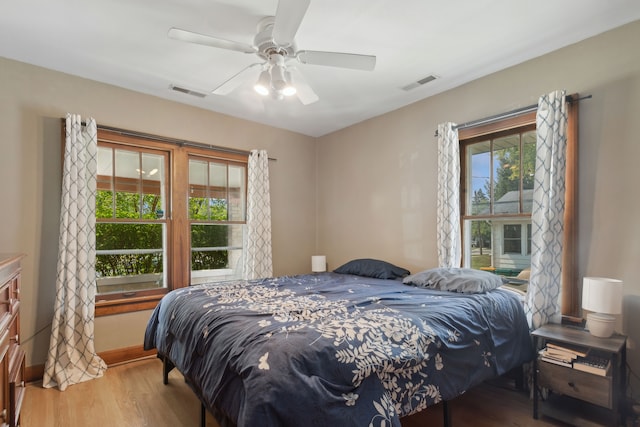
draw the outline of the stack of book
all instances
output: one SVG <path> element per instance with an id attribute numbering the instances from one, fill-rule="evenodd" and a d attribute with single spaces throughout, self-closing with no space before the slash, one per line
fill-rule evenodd
<path id="1" fill-rule="evenodd" d="M 540 359 L 552 363 L 568 367 L 572 367 L 575 360 L 579 357 L 587 357 L 588 349 L 575 346 L 571 346 L 563 344 L 562 345 L 548 341 L 546 347 L 540 350 Z"/>
<path id="2" fill-rule="evenodd" d="M 547 342 L 546 347 L 539 351 L 540 360 L 586 372 L 592 373 L 597 375 L 604 376 L 608 375 L 611 363 L 611 360 L 605 356 L 590 352 L 588 348 L 584 348 L 577 346 L 571 346 L 564 344 L 559 344 L 551 342 Z"/>

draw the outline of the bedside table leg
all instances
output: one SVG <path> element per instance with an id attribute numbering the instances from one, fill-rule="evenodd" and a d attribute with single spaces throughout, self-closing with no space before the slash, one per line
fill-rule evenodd
<path id="1" fill-rule="evenodd" d="M 538 374 L 537 357 L 534 357 L 533 362 L 533 373 L 532 371 L 533 379 L 533 418 L 537 420 L 538 418 L 538 396 L 539 398 L 538 389 Z M 537 349 L 537 343 L 534 342 L 534 349 Z"/>

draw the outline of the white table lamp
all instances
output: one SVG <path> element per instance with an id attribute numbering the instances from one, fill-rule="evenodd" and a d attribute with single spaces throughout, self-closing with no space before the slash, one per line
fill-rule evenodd
<path id="1" fill-rule="evenodd" d="M 313 273 L 322 272 L 327 272 L 326 256 L 322 255 L 314 255 L 311 259 L 312 269 L 311 267 Z"/>
<path id="2" fill-rule="evenodd" d="M 622 313 L 623 287 L 623 282 L 619 280 L 599 277 L 584 277 L 583 281 L 582 300 L 582 308 L 591 312 L 587 316 L 587 328 L 593 336 L 606 338 L 613 334 L 616 319 L 614 315 Z"/>

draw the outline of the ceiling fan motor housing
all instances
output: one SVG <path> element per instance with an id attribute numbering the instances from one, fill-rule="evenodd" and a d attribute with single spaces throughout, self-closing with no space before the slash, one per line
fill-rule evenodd
<path id="1" fill-rule="evenodd" d="M 276 44 L 273 38 L 273 28 L 275 20 L 275 16 L 267 16 L 259 21 L 257 28 L 257 33 L 254 38 L 254 45 L 257 49 L 257 55 L 268 62 L 272 54 L 277 54 L 281 55 L 286 59 L 290 57 L 294 57 L 296 52 L 295 43 L 292 43 L 287 46 L 280 46 Z"/>

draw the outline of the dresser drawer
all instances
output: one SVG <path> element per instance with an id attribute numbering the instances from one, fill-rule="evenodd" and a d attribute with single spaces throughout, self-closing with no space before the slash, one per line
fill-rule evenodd
<path id="1" fill-rule="evenodd" d="M 20 287 L 19 283 L 20 275 L 16 274 L 10 281 L 9 292 L 9 304 L 10 302 L 9 311 L 13 315 L 19 312 L 20 298 Z"/>
<path id="2" fill-rule="evenodd" d="M 20 413 L 26 389 L 25 388 L 24 368 L 25 352 L 18 346 L 14 346 L 10 354 L 9 371 L 9 406 L 11 409 L 9 421 L 9 426 L 19 426 Z"/>
<path id="3" fill-rule="evenodd" d="M 25 371 L 24 367 L 25 359 L 25 352 L 20 346 L 20 265 L 22 255 L 0 254 L 0 427 L 19 427 L 20 410 L 25 393 Z"/>
<path id="4" fill-rule="evenodd" d="M 569 396 L 607 408 L 612 410 L 613 404 L 613 399 L 612 378 L 609 376 L 601 376 L 580 371 L 567 367 L 560 366 L 540 360 L 538 362 L 538 386 L 548 388 L 555 392 Z"/>
<path id="5" fill-rule="evenodd" d="M 11 288 L 8 283 L 0 286 L 0 329 L 3 330 L 7 327 L 10 321 L 12 313 L 12 308 L 13 300 L 11 296 Z"/>

